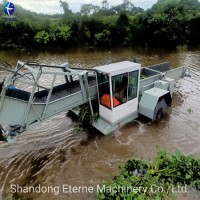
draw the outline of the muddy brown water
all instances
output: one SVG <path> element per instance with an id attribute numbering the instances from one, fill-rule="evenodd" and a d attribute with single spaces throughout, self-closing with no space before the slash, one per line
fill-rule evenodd
<path id="1" fill-rule="evenodd" d="M 168 51 L 160 49 L 156 50 L 142 49 L 117 49 L 108 51 L 104 51 L 92 49 L 75 49 L 77 50 L 57 51 L 44 51 L 36 52 L 32 50 L 28 51 L 0 51 L 0 58 L 10 63 L 14 66 L 18 59 L 25 61 L 35 61 L 50 64 L 60 64 L 67 61 L 72 67 L 87 67 L 91 68 L 95 66 L 116 61 L 136 59 L 142 66 L 146 66 L 166 61 L 170 61 L 174 68 L 186 65 L 191 69 L 191 77 L 185 77 L 177 82 L 172 105 L 167 114 L 161 121 L 150 123 L 143 120 L 136 120 L 107 136 L 93 132 L 89 138 L 84 134 L 76 134 L 71 131 L 74 122 L 64 113 L 59 114 L 43 122 L 42 126 L 24 133 L 18 137 L 17 143 L 11 145 L 0 141 L 0 199 L 44 200 L 71 199 L 95 199 L 95 192 L 97 185 L 108 179 L 117 172 L 119 165 L 131 157 L 149 159 L 155 158 L 157 151 L 162 148 L 178 150 L 185 154 L 200 155 L 200 49 L 196 49 L 183 51 Z M 11 189 L 17 185 L 22 186 L 38 186 L 55 189 L 48 192 L 32 193 L 26 194 L 25 192 L 12 194 Z M 63 191 L 63 187 L 78 186 L 91 186 L 94 190 L 94 192 L 83 191 L 79 193 L 67 191 Z M 178 199 L 200 199 L 194 192 L 188 194 L 180 194 Z M 3 73 L 1 70 L 1 77 Z"/>

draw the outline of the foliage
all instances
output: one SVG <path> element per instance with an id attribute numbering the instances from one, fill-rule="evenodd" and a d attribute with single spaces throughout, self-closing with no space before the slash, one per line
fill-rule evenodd
<path id="1" fill-rule="evenodd" d="M 107 0 L 103 0 L 102 3 L 102 10 L 108 10 L 109 8 L 109 4 Z"/>
<path id="2" fill-rule="evenodd" d="M 200 45 L 200 2 L 197 0 L 159 0 L 149 9 L 145 11 L 142 9 L 134 6 L 129 0 L 125 0 L 120 4 L 115 6 L 109 5 L 107 0 L 102 0 L 102 7 L 91 4 L 82 4 L 80 12 L 74 13 L 70 10 L 69 5 L 66 1 L 59 0 L 60 5 L 63 9 L 64 14 L 47 15 L 39 14 L 25 10 L 21 6 L 15 5 L 15 16 L 16 20 L 10 21 L 2 14 L 0 21 L 0 47 L 28 47 L 37 46 L 41 47 L 45 46 L 54 47 L 72 47 L 90 45 L 88 46 L 109 47 L 123 46 L 126 47 L 141 46 L 178 48 L 185 46 L 196 46 Z M 0 9 L 3 13 L 2 7 Z"/>
<path id="3" fill-rule="evenodd" d="M 72 12 L 69 8 L 69 6 L 67 2 L 60 0 L 59 2 L 61 7 L 62 7 L 65 15 L 72 14 Z"/>
<path id="4" fill-rule="evenodd" d="M 91 4 L 83 4 L 81 7 L 81 11 L 80 9 L 81 14 L 86 16 L 89 15 L 90 15 L 99 11 L 100 9 L 100 7 L 98 6 L 96 6 L 90 3 Z"/>
<path id="5" fill-rule="evenodd" d="M 160 0 L 158 3 L 153 6 L 150 15 L 146 18 L 148 25 L 148 30 L 150 34 L 151 41 L 149 41 L 149 44 L 155 46 L 161 46 L 161 42 L 165 46 L 176 46 L 182 44 L 188 44 L 189 41 L 187 40 L 189 33 L 189 24 L 186 18 L 187 13 L 186 15 L 187 10 L 184 10 L 184 8 L 181 4 L 179 0 L 172 1 L 170 0 L 164 1 L 164 2 Z"/>
<path id="6" fill-rule="evenodd" d="M 146 76 L 142 74 L 140 76 L 140 80 L 142 80 L 146 78 Z"/>
<path id="7" fill-rule="evenodd" d="M 104 184 L 107 188 L 114 188 L 111 190 L 100 191 L 97 195 L 97 199 L 139 199 L 137 200 L 147 199 L 151 200 L 156 199 L 165 199 L 167 196 L 172 195 L 172 188 L 177 186 L 181 187 L 181 186 L 185 187 L 186 184 L 187 188 L 190 185 L 198 191 L 200 191 L 200 159 L 193 158 L 192 156 L 186 156 L 178 152 L 174 153 L 167 151 L 162 150 L 158 153 L 157 158 L 154 162 L 145 162 L 141 160 L 129 159 L 124 165 L 120 167 L 120 173 L 114 177 L 112 181 Z M 143 187 L 147 189 L 145 194 L 143 190 L 131 192 L 131 188 Z M 123 190 L 119 191 L 114 189 L 119 186 L 125 188 L 129 187 L 129 191 Z M 158 192 L 158 188 L 161 192 Z"/>
<path id="8" fill-rule="evenodd" d="M 105 30 L 101 33 L 98 33 L 94 35 L 95 41 L 95 46 L 108 47 L 111 45 L 110 32 L 111 31 Z"/>
<path id="9" fill-rule="evenodd" d="M 34 39 L 35 39 L 36 42 L 40 44 L 47 44 L 49 41 L 49 34 L 45 31 L 41 31 L 37 33 Z"/>
<path id="10" fill-rule="evenodd" d="M 117 13 L 120 13 L 124 11 L 129 11 L 130 14 L 135 8 L 134 5 L 131 1 L 127 0 L 122 0 L 124 1 L 120 4 L 114 7 L 112 7 L 112 10 Z"/>
<path id="11" fill-rule="evenodd" d="M 91 129 L 92 125 L 93 122 L 98 119 L 99 115 L 98 117 L 98 112 L 95 112 L 93 117 L 91 114 L 90 108 L 88 104 L 85 104 L 79 107 L 79 114 L 78 121 L 75 125 L 74 128 L 74 132 L 78 133 L 82 133 L 86 132 Z"/>
<path id="12" fill-rule="evenodd" d="M 52 44 L 59 45 L 57 46 L 62 46 L 66 44 L 67 44 L 68 41 L 71 36 L 71 31 L 69 26 L 59 26 L 55 25 L 51 27 L 50 32 L 50 38 L 52 42 Z"/>

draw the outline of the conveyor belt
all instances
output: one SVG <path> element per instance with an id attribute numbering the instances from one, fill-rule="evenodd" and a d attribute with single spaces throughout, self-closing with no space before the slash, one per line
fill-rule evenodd
<path id="1" fill-rule="evenodd" d="M 78 80 L 73 81 L 73 82 L 56 86 L 53 88 L 52 93 L 50 98 L 50 102 L 73 94 L 81 91 L 79 80 Z M 16 90 L 7 90 L 6 95 L 7 96 L 15 98 L 26 101 L 28 101 L 30 96 L 30 92 L 25 91 L 18 89 L 14 89 Z M 34 103 L 45 103 L 49 92 L 49 90 L 47 89 L 35 93 L 34 98 Z M 95 86 L 96 84 L 96 77 L 94 76 L 89 76 L 88 79 L 89 87 Z M 2 87 L 2 84 L 0 84 L 0 91 Z"/>
<path id="2" fill-rule="evenodd" d="M 81 91 L 81 87 L 79 81 L 80 80 L 78 80 L 71 82 L 71 83 L 59 85 L 60 86 L 55 86 L 52 91 L 52 93 L 50 97 L 50 102 L 74 94 Z M 34 103 L 45 103 L 47 99 L 48 93 L 50 91 L 46 90 L 45 90 L 35 93 L 35 98 Z M 96 84 L 96 78 L 94 77 L 88 77 L 88 81 L 89 87 L 95 86 Z"/>

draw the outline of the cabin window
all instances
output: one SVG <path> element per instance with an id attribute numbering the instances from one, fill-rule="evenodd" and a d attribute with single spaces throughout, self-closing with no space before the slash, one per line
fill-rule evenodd
<path id="1" fill-rule="evenodd" d="M 113 98 L 113 107 L 117 107 L 117 106 L 122 104 L 126 102 L 127 102 L 127 94 L 128 78 L 128 73 L 124 73 L 124 74 L 117 75 L 112 77 L 112 82 Z"/>
<path id="2" fill-rule="evenodd" d="M 99 94 L 99 98 L 100 104 L 110 109 L 111 109 L 111 104 L 110 91 L 109 76 L 106 74 L 104 74 L 98 73 L 98 84 Z"/>
<path id="3" fill-rule="evenodd" d="M 128 100 L 131 100 L 137 97 L 138 83 L 138 78 L 139 72 L 138 70 L 136 71 L 131 72 L 129 73 L 129 77 L 128 92 Z"/>

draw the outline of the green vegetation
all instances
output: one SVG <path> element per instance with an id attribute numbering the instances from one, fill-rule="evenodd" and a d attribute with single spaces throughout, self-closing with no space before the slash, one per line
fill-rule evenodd
<path id="1" fill-rule="evenodd" d="M 73 128 L 75 129 L 73 131 L 76 133 L 88 133 L 88 131 L 90 131 L 92 127 L 92 123 L 96 120 L 97 120 L 99 116 L 97 110 L 94 110 L 94 116 L 91 115 L 91 111 L 89 105 L 90 104 L 87 104 L 80 106 L 78 111 L 79 113 L 77 124 L 76 122 Z M 96 108 L 98 107 L 97 105 Z"/>
<path id="2" fill-rule="evenodd" d="M 3 6 L 0 5 L 1 14 L 0 19 L 0 48 L 31 47 L 63 47 L 61 48 L 88 46 L 109 48 L 112 47 L 131 47 L 138 46 L 161 47 L 168 47 L 181 49 L 190 46 L 196 46 L 200 45 L 200 2 L 197 0 L 159 0 L 149 9 L 145 11 L 143 9 L 136 7 L 128 0 L 122 0 L 122 3 L 116 6 L 110 6 L 107 0 L 103 0 L 101 7 L 91 4 L 83 4 L 79 13 L 72 13 L 67 2 L 60 0 L 60 5 L 63 9 L 64 14 L 48 15 L 39 14 L 28 11 L 17 5 L 16 4 L 15 20 L 11 20 L 3 14 Z"/>
<path id="3" fill-rule="evenodd" d="M 200 191 L 200 159 L 196 159 L 191 156 L 185 156 L 180 153 L 172 153 L 168 151 L 160 151 L 157 156 L 157 159 L 153 162 L 146 162 L 139 160 L 131 159 L 126 162 L 120 169 L 119 174 L 114 177 L 113 180 L 107 183 L 104 183 L 106 190 L 100 191 L 97 195 L 97 199 L 102 200 L 122 199 L 147 200 L 155 200 L 166 199 L 170 197 L 174 198 L 175 192 L 179 190 L 179 192 L 188 192 L 190 187 L 194 188 L 198 191 Z M 138 192 L 130 189 L 126 191 L 127 187 L 130 188 L 141 188 Z M 120 187 L 125 189 L 116 190 Z M 146 193 L 142 188 L 146 188 Z"/>
<path id="4" fill-rule="evenodd" d="M 146 78 L 146 76 L 142 74 L 140 76 L 140 80 L 142 80 Z"/>

